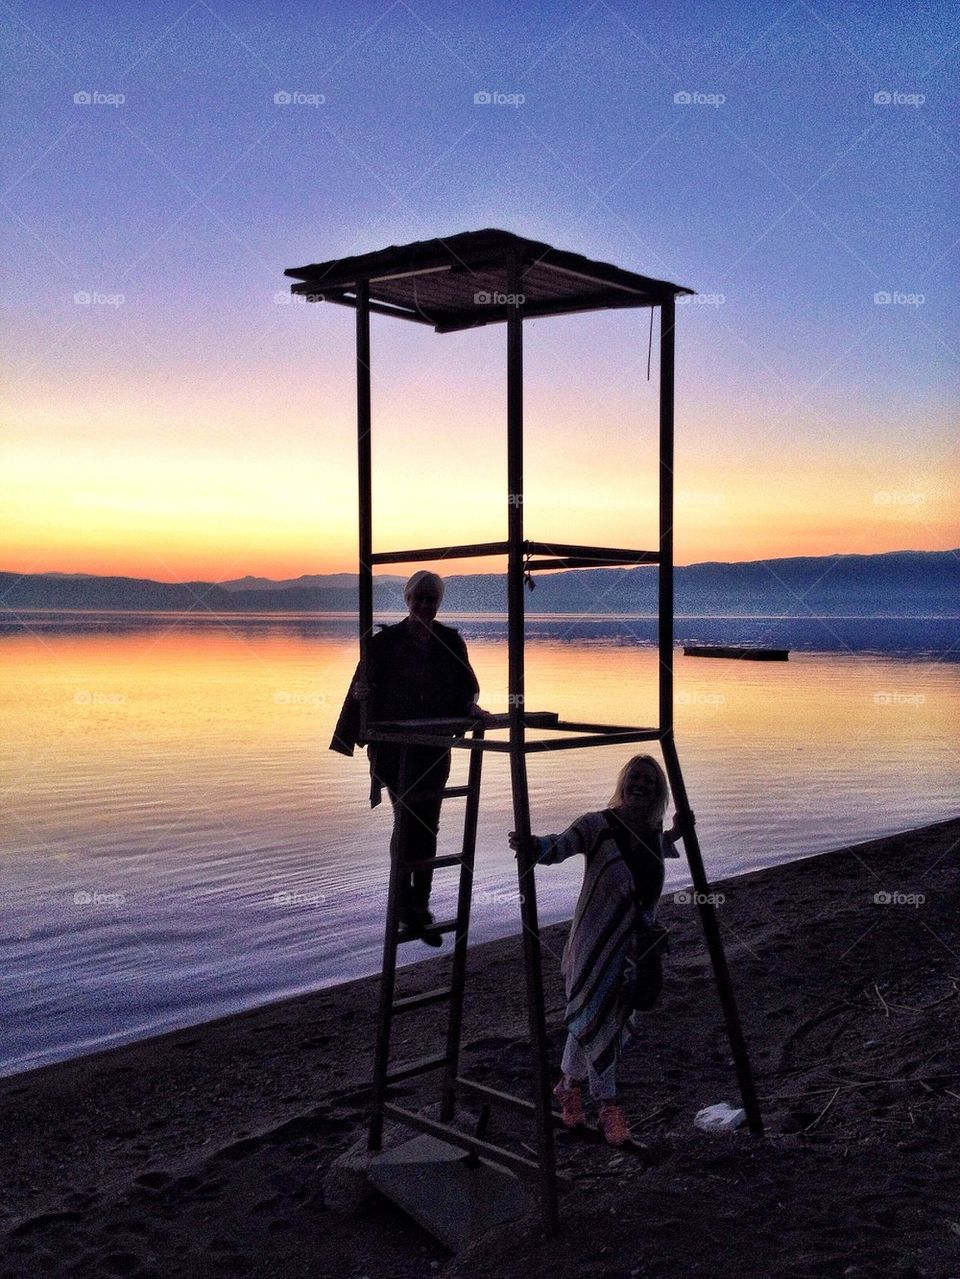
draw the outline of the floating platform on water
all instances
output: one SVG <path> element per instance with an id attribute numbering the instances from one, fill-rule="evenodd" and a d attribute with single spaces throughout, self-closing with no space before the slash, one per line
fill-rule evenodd
<path id="1" fill-rule="evenodd" d="M 788 661 L 789 649 L 774 649 L 740 646 L 690 646 L 684 645 L 683 650 L 684 656 L 726 658 L 768 661 Z"/>

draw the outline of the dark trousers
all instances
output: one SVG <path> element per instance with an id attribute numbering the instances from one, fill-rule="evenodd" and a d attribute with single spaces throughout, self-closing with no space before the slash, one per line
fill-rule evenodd
<path id="1" fill-rule="evenodd" d="M 442 793 L 423 794 L 402 798 L 393 790 L 388 787 L 388 794 L 393 808 L 394 824 L 391 842 L 391 857 L 401 861 L 432 860 L 436 855 Z M 400 873 L 400 911 L 424 911 L 428 908 L 433 876 L 433 867 Z"/>

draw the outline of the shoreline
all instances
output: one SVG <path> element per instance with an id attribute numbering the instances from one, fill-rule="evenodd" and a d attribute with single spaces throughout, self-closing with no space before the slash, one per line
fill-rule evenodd
<path id="1" fill-rule="evenodd" d="M 26 1067 L 10 1073 L 0 1073 L 0 1086 L 14 1080 L 19 1081 L 40 1071 L 85 1062 L 123 1049 L 162 1041 L 172 1036 L 201 1031 L 224 1024 L 252 1013 L 278 1011 L 323 993 L 379 979 L 379 968 L 368 973 L 342 980 L 334 980 L 302 992 L 256 1003 L 207 1019 L 133 1037 L 83 1053 Z M 947 818 L 927 826 L 904 830 L 896 829 L 873 835 L 868 839 L 842 848 L 827 848 L 790 857 L 784 861 L 715 879 L 707 877 L 712 891 L 722 884 L 736 885 L 752 876 L 772 874 L 783 867 L 869 846 L 879 841 L 896 837 L 908 838 L 937 826 L 948 824 L 956 819 Z M 471 946 L 471 955 L 485 947 L 495 946 L 521 935 L 519 926 L 515 931 L 510 931 Z M 424 957 L 401 967 L 406 973 L 418 965 L 443 957 L 443 951 L 438 954 L 425 952 Z M 662 904 L 667 903 L 673 894 L 691 886 L 687 881 L 664 890 Z M 571 916 L 549 924 L 541 924 L 541 931 L 567 927 L 571 921 Z M 686 867 L 686 859 L 681 852 L 681 863 Z"/>
<path id="2" fill-rule="evenodd" d="M 39 1274 L 330 1276 L 418 1276 L 431 1267 L 451 1276 L 625 1273 L 636 1267 L 681 1275 L 912 1275 L 951 1279 L 960 1271 L 960 1179 L 955 1152 L 960 1143 L 960 931 L 957 884 L 959 817 L 710 883 L 725 898 L 717 913 L 770 1135 L 763 1141 L 737 1135 L 730 1143 L 695 1131 L 692 1117 L 702 1105 L 738 1096 L 696 910 L 664 897 L 660 917 L 672 934 L 664 997 L 621 1066 L 623 1102 L 642 1139 L 664 1143 L 665 1162 L 641 1175 L 608 1147 L 571 1147 L 558 1137 L 558 1164 L 577 1189 L 564 1191 L 565 1236 L 544 1241 L 536 1226 L 453 1257 L 381 1199 L 342 1217 L 323 1202 L 323 1171 L 363 1134 L 379 978 L 362 978 L 0 1079 L 8 1168 L 0 1216 L 0 1279 Z M 528 1037 L 518 934 L 470 948 L 463 1040 L 464 1074 L 524 1095 Z M 567 924 L 543 929 L 547 1018 L 554 1066 L 563 1037 L 563 997 L 556 962 Z M 397 1057 L 420 1055 L 438 1025 L 426 1009 L 398 1022 Z M 399 970 L 404 994 L 433 987 L 448 951 Z M 701 1227 L 717 1242 L 710 1258 L 678 1253 L 678 1230 L 689 1234 L 691 1195 Z M 434 1092 L 429 1082 L 403 1088 L 411 1104 L 429 1104 Z M 876 903 L 876 892 L 924 901 Z M 597 1235 L 597 1211 L 612 1223 Z"/>

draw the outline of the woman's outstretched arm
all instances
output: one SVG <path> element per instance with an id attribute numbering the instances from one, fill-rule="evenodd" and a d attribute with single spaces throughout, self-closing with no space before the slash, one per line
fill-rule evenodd
<path id="1" fill-rule="evenodd" d="M 541 864 L 555 864 L 563 861 L 572 856 L 580 854 L 586 855 L 592 846 L 603 821 L 602 814 L 595 812 L 589 812 L 576 819 L 562 834 L 551 834 L 543 836 L 531 836 L 532 850 L 536 855 L 537 862 Z M 510 847 L 519 850 L 520 841 L 515 832 L 511 831 L 508 837 Z"/>

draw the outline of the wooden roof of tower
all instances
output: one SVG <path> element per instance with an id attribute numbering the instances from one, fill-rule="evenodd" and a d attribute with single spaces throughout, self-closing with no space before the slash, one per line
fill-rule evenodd
<path id="1" fill-rule="evenodd" d="M 295 280 L 290 292 L 311 300 L 355 306 L 357 280 L 368 279 L 371 311 L 430 325 L 442 333 L 505 321 L 513 299 L 507 300 L 507 269 L 512 254 L 520 254 L 523 314 L 528 318 L 590 311 L 659 305 L 665 298 L 694 292 L 683 286 L 631 272 L 498 229 L 486 229 L 395 246 L 372 252 L 289 269 L 284 273 Z"/>

